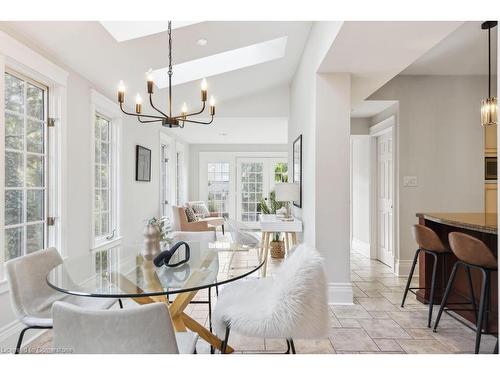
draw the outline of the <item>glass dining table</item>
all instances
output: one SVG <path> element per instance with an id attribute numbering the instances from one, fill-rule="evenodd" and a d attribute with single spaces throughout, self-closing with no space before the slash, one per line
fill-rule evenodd
<path id="1" fill-rule="evenodd" d="M 190 330 L 197 333 L 214 348 L 221 348 L 221 340 L 201 324 L 184 312 L 185 308 L 192 302 L 198 292 L 232 282 L 245 277 L 255 277 L 264 263 L 259 250 L 231 242 L 221 241 L 208 243 L 188 241 L 190 249 L 189 261 L 175 267 L 163 265 L 156 267 L 151 257 L 142 255 L 141 246 L 122 246 L 100 251 L 93 251 L 81 256 L 73 257 L 51 270 L 47 276 L 47 282 L 49 286 L 63 293 L 94 298 L 130 298 L 140 304 L 159 302 L 168 304 L 173 324 L 177 331 Z M 175 263 L 185 257 L 185 247 L 180 247 L 169 264 Z M 162 249 L 168 249 L 169 244 L 162 244 Z M 233 352 L 232 348 L 228 347 L 227 352 Z"/>

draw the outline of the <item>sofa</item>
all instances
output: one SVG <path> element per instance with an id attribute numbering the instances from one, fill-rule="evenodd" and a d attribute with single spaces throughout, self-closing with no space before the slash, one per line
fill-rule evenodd
<path id="1" fill-rule="evenodd" d="M 216 213 L 208 213 L 206 217 L 197 216 L 196 221 L 189 221 L 186 212 L 186 207 L 191 207 L 197 204 L 201 204 L 205 205 L 203 201 L 195 201 L 191 202 L 187 202 L 185 207 L 175 206 L 172 207 L 173 215 L 172 214 L 173 222 L 173 230 L 182 231 L 215 231 L 216 227 L 220 226 L 223 234 L 225 233 L 224 222 L 224 218 Z"/>

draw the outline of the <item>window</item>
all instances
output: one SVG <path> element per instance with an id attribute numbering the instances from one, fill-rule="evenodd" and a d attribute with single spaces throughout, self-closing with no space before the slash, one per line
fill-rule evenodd
<path id="1" fill-rule="evenodd" d="M 261 211 L 260 202 L 264 194 L 264 167 L 265 163 L 256 161 L 255 162 L 249 161 L 251 162 L 241 162 L 241 221 L 246 222 L 257 222 Z"/>
<path id="2" fill-rule="evenodd" d="M 215 163 L 208 163 L 208 210 L 211 212 L 217 212 L 228 218 L 229 213 L 229 207 L 230 177 L 230 164 L 226 162 L 219 162 Z"/>
<path id="3" fill-rule="evenodd" d="M 46 212 L 47 208 L 47 98 L 48 88 L 42 85 L 14 72 L 7 72 L 5 76 L 5 207 L 4 215 L 5 219 L 5 261 L 45 248 L 47 242 Z"/>
<path id="4" fill-rule="evenodd" d="M 160 186 L 161 212 L 162 216 L 166 217 L 170 217 L 170 205 L 169 200 L 170 194 L 170 190 L 169 155 L 169 145 L 165 144 L 161 144 L 161 151 L 160 158 L 161 156 L 160 165 Z"/>
<path id="5" fill-rule="evenodd" d="M 183 157 L 183 153 L 178 151 L 176 154 L 176 169 L 177 173 L 176 188 L 176 195 L 177 205 L 181 207 L 184 202 L 185 198 L 184 197 L 184 183 L 183 168 L 184 164 Z"/>
<path id="6" fill-rule="evenodd" d="M 283 162 L 279 162 L 274 165 L 274 181 L 277 182 L 288 182 L 288 167 L 287 163 Z"/>
<path id="7" fill-rule="evenodd" d="M 94 166 L 95 173 L 94 182 L 94 235 L 96 244 L 113 239 L 116 233 L 116 229 L 115 225 L 116 221 L 114 206 L 115 199 L 114 166 L 113 153 L 114 155 L 112 124 L 110 120 L 100 114 L 96 114 L 94 124 L 94 147 L 95 151 Z"/>

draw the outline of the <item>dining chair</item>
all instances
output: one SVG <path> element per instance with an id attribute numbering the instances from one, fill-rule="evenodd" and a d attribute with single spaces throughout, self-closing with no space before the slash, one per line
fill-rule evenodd
<path id="1" fill-rule="evenodd" d="M 241 251 L 242 248 L 247 250 L 261 247 L 260 246 L 260 239 L 258 235 L 254 234 L 251 228 L 242 223 L 235 220 L 230 219 L 226 219 L 226 223 L 229 232 L 231 236 L 231 240 L 233 243 L 231 254 L 228 265 L 228 269 L 231 270 L 234 257 L 237 251 Z"/>
<path id="2" fill-rule="evenodd" d="M 175 333 L 168 308 L 165 304 L 160 302 L 119 310 L 93 310 L 62 302 L 55 302 L 52 308 L 54 336 L 54 347 L 66 350 L 74 354 L 195 354 L 198 334 L 191 332 L 183 332 Z"/>
<path id="3" fill-rule="evenodd" d="M 46 278 L 50 270 L 64 262 L 55 248 L 47 248 L 5 262 L 6 273 L 10 288 L 11 304 L 17 319 L 25 325 L 19 336 L 15 353 L 19 354 L 25 332 L 30 329 L 50 329 L 53 325 L 51 307 L 55 301 L 64 300 L 75 305 L 96 309 L 107 309 L 115 303 L 116 299 L 91 298 L 63 294 L 50 287 L 47 283 Z"/>
<path id="4" fill-rule="evenodd" d="M 287 353 L 295 353 L 294 339 L 310 339 L 323 337 L 327 335 L 329 318 L 327 302 L 326 278 L 323 265 L 323 259 L 316 250 L 304 244 L 300 244 L 283 263 L 274 277 L 240 281 L 229 285 L 222 290 L 214 310 L 214 326 L 216 334 L 223 340 L 221 350 L 223 354 L 227 346 L 230 331 L 235 331 L 240 334 L 252 337 L 283 339 L 287 342 Z"/>

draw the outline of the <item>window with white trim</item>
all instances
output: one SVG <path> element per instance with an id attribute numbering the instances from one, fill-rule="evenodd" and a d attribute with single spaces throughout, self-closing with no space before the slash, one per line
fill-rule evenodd
<path id="1" fill-rule="evenodd" d="M 176 194 L 177 206 L 182 206 L 185 200 L 184 191 L 184 168 L 183 151 L 177 151 L 176 154 Z"/>
<path id="2" fill-rule="evenodd" d="M 211 212 L 215 212 L 227 217 L 229 216 L 229 204 L 230 182 L 230 164 L 227 162 L 217 162 L 213 163 L 211 162 L 207 164 L 208 172 L 208 210 Z"/>
<path id="3" fill-rule="evenodd" d="M 5 182 L 4 191 L 5 207 L 4 211 L 5 225 L 4 229 L 5 241 L 4 249 L 5 261 L 45 248 L 47 244 L 47 225 L 46 221 L 47 203 L 47 148 L 47 100 L 48 88 L 18 73 L 10 71 L 5 73 Z"/>
<path id="4" fill-rule="evenodd" d="M 96 113 L 94 124 L 94 149 L 95 153 L 94 162 L 94 230 L 95 244 L 98 245 L 101 243 L 112 240 L 116 234 L 116 225 L 117 221 L 115 204 L 116 200 L 116 193 L 115 170 L 114 159 L 115 151 L 114 147 L 115 143 L 113 137 L 112 121 L 99 113 Z"/>

